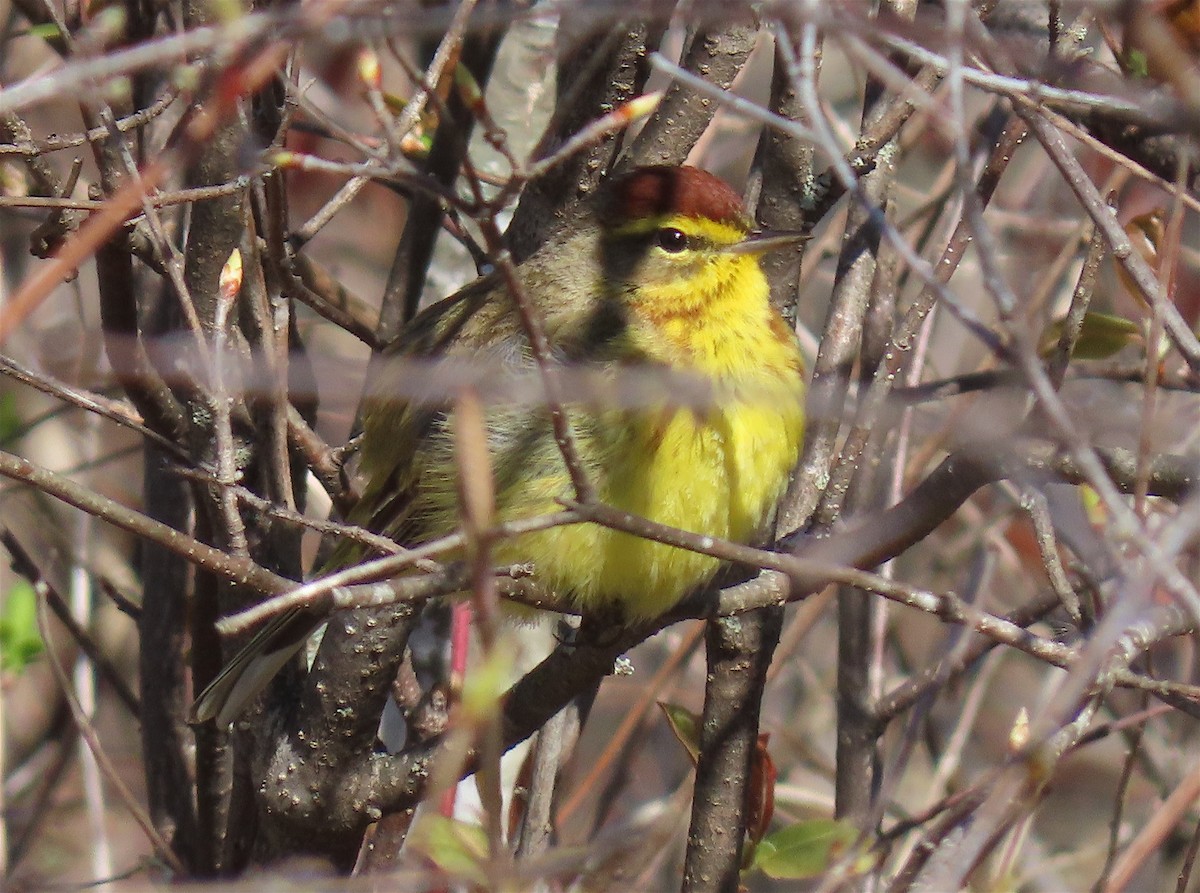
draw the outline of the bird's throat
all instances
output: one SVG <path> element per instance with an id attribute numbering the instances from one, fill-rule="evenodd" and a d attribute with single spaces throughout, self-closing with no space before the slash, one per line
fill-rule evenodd
<path id="1" fill-rule="evenodd" d="M 797 366 L 793 338 L 769 303 L 769 286 L 755 259 L 724 257 L 719 262 L 707 264 L 685 279 L 639 288 L 628 298 L 628 345 L 635 358 L 689 370 L 717 380 L 750 380 Z"/>

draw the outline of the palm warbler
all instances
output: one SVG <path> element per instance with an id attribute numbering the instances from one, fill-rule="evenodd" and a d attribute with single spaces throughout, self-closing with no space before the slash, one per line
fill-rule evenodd
<path id="1" fill-rule="evenodd" d="M 797 462 L 803 430 L 803 364 L 793 333 L 768 301 L 768 284 L 757 259 L 765 250 L 798 242 L 798 235 L 754 232 L 737 195 L 718 178 L 694 167 L 644 167 L 605 185 L 585 221 L 516 268 L 559 362 L 603 371 L 630 367 L 663 368 L 706 378 L 717 395 L 709 408 L 567 406 L 581 461 L 600 501 L 623 511 L 695 533 L 746 542 L 762 534 Z M 360 466 L 366 489 L 349 520 L 410 546 L 453 531 L 459 522 L 454 448 L 446 407 L 389 399 L 406 370 L 385 368 L 365 409 Z M 496 544 L 496 563 L 531 562 L 540 585 L 583 608 L 615 607 L 627 618 L 656 617 L 713 576 L 721 564 L 715 558 L 587 523 L 544 529 Z M 517 310 L 503 283 L 494 277 L 480 280 L 418 315 L 394 351 L 405 357 L 459 357 L 528 369 L 533 363 Z M 496 518 L 503 522 L 557 511 L 574 492 L 545 408 L 506 405 L 489 407 L 486 425 L 494 472 Z M 199 697 L 195 717 L 229 722 L 297 649 L 312 630 L 312 619 L 287 614 L 266 627 Z M 351 545 L 338 548 L 330 567 L 347 566 L 362 550 Z"/>

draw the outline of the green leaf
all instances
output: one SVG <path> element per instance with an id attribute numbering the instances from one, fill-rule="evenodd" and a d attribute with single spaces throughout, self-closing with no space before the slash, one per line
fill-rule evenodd
<path id="1" fill-rule="evenodd" d="M 36 616 L 37 606 L 37 595 L 31 584 L 24 580 L 20 580 L 8 591 L 3 600 L 3 611 L 0 615 L 0 669 L 19 673 L 42 652 L 43 644 L 37 626 Z"/>
<path id="2" fill-rule="evenodd" d="M 1150 76 L 1148 59 L 1145 53 L 1138 49 L 1130 49 L 1124 55 L 1124 60 L 1125 67 L 1129 74 L 1136 79 L 1145 79 Z"/>
<path id="3" fill-rule="evenodd" d="M 208 6 L 213 15 L 223 24 L 232 24 L 238 22 L 246 13 L 241 3 L 236 0 L 209 0 Z"/>
<path id="4" fill-rule="evenodd" d="M 424 815 L 414 830 L 411 839 L 412 845 L 447 874 L 476 883 L 486 882 L 486 875 L 482 866 L 488 856 L 488 845 L 486 833 L 482 827 L 450 819 L 440 815 Z"/>
<path id="5" fill-rule="evenodd" d="M 485 101 L 483 91 L 473 74 L 461 61 L 454 69 L 454 83 L 466 105 L 474 109 L 482 106 Z"/>
<path id="6" fill-rule="evenodd" d="M 843 856 L 859 835 L 857 829 L 847 823 L 831 819 L 814 819 L 793 824 L 767 836 L 759 843 L 751 867 L 775 879 L 802 879 L 819 877 Z"/>
<path id="7" fill-rule="evenodd" d="M 693 764 L 697 763 L 700 751 L 700 730 L 701 718 L 696 714 L 680 706 L 659 701 L 659 706 L 666 717 L 673 733 L 688 752 Z"/>
<path id="8" fill-rule="evenodd" d="M 44 23 L 32 25 L 28 28 L 29 35 L 46 40 L 55 39 L 59 37 L 61 32 L 55 23 Z"/>
<path id="9" fill-rule="evenodd" d="M 1129 345 L 1142 340 L 1144 331 L 1137 322 L 1119 316 L 1089 311 L 1084 317 L 1080 333 L 1072 354 L 1074 359 L 1106 359 Z M 1040 351 L 1044 356 L 1054 350 L 1063 330 L 1063 320 L 1056 320 L 1046 327 L 1040 343 Z"/>
<path id="10" fill-rule="evenodd" d="M 389 111 L 397 115 L 401 114 L 408 104 L 408 100 L 394 93 L 386 91 L 381 91 L 382 100 Z"/>
<path id="11" fill-rule="evenodd" d="M 15 395 L 11 392 L 0 393 L 0 444 L 10 445 L 24 432 L 24 424 L 18 409 Z"/>

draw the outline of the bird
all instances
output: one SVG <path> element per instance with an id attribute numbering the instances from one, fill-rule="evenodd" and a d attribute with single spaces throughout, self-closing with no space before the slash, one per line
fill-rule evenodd
<path id="1" fill-rule="evenodd" d="M 765 535 L 799 458 L 804 430 L 804 363 L 795 333 L 773 305 L 760 258 L 768 251 L 799 244 L 804 234 L 757 231 L 737 192 L 713 174 L 696 167 L 656 165 L 638 168 L 604 182 L 578 221 L 515 267 L 522 291 L 540 321 L 555 365 L 613 374 L 655 370 L 695 377 L 712 385 L 709 405 L 658 403 L 601 406 L 572 402 L 564 407 L 583 472 L 599 501 L 622 512 L 701 535 L 750 544 Z M 423 310 L 386 352 L 364 402 L 358 476 L 366 483 L 347 520 L 409 547 L 453 532 L 461 520 L 451 403 L 401 398 L 413 365 L 388 358 L 464 360 L 524 371 L 537 368 L 525 325 L 501 275 L 493 273 Z M 575 523 L 528 532 L 494 543 L 495 564 L 530 564 L 540 587 L 580 610 L 633 621 L 658 617 L 717 574 L 720 559 L 593 523 Z M 514 521 L 557 512 L 576 494 L 546 406 L 498 403 L 485 408 L 486 440 L 492 465 L 495 521 Z M 230 723 L 306 640 L 321 618 L 292 611 L 266 625 L 195 700 L 193 720 Z M 325 569 L 347 567 L 364 557 L 364 546 L 343 540 Z"/>

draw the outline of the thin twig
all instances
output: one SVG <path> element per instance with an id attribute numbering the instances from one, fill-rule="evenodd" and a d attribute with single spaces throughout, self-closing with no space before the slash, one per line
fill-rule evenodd
<path id="1" fill-rule="evenodd" d="M 1117 893 L 1126 889 L 1137 871 L 1153 851 L 1161 847 L 1165 836 L 1182 818 L 1200 796 L 1200 765 L 1196 765 L 1183 779 L 1167 799 L 1153 814 L 1122 854 L 1103 889 L 1107 893 Z"/>
<path id="2" fill-rule="evenodd" d="M 183 874 L 186 870 L 168 843 L 159 835 L 150 818 L 142 809 L 105 753 L 90 719 L 82 710 L 73 692 L 68 676 L 53 646 L 49 628 L 46 603 L 39 600 L 37 616 L 39 632 L 46 643 L 46 652 L 56 680 L 67 701 L 73 717 L 83 739 L 96 759 L 97 763 L 108 782 L 143 833 L 159 857 L 177 873 Z"/>
<path id="3" fill-rule="evenodd" d="M 0 451 L 0 475 L 24 483 L 140 537 L 152 541 L 197 566 L 231 582 L 248 587 L 260 593 L 277 593 L 294 587 L 294 582 L 270 572 L 248 559 L 229 555 L 82 486 L 77 483 L 6 451 Z"/>
<path id="4" fill-rule="evenodd" d="M 1104 256 L 1104 241 L 1098 230 L 1094 228 L 1088 241 L 1088 248 L 1057 343 L 1047 362 L 1047 374 L 1055 389 L 1061 388 L 1066 376 L 1071 357 L 1079 340 L 1095 287 L 1097 273 Z"/>

